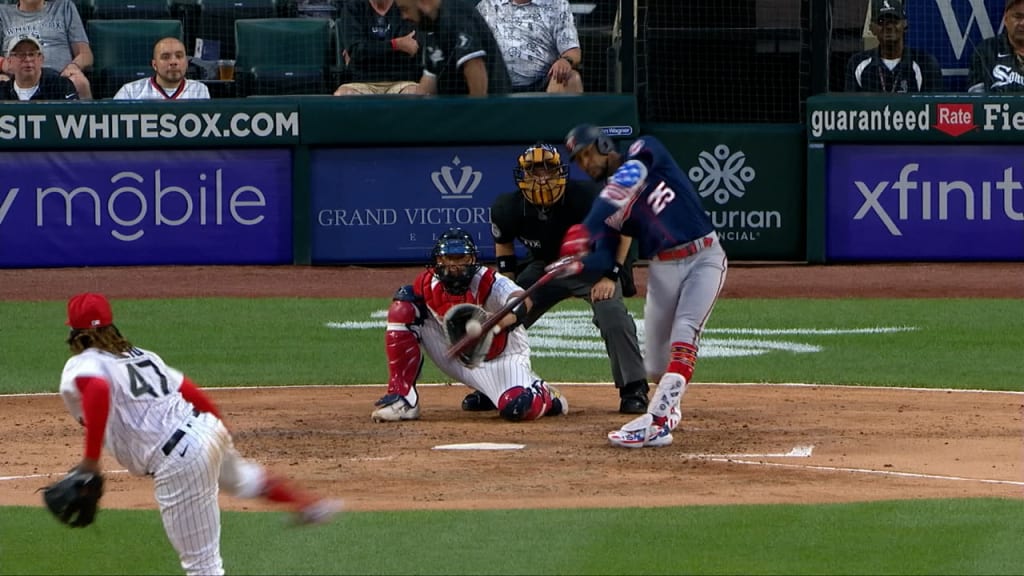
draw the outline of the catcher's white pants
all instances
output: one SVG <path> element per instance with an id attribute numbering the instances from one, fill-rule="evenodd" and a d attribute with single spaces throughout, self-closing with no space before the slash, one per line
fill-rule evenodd
<path id="1" fill-rule="evenodd" d="M 534 382 L 543 380 L 532 370 L 529 352 L 529 345 L 525 330 L 517 329 L 509 333 L 505 350 L 495 359 L 487 361 L 472 369 L 468 368 L 456 359 L 446 359 L 445 354 L 449 346 L 447 337 L 440 323 L 428 319 L 419 329 L 422 344 L 428 356 L 447 376 L 485 394 L 497 407 L 499 398 L 506 390 L 518 386 L 529 388 Z"/>
<path id="2" fill-rule="evenodd" d="M 180 428 L 185 434 L 174 448 L 155 469 L 155 497 L 159 506 L 166 534 L 179 556 L 181 564 L 187 575 L 224 575 L 223 562 L 220 552 L 220 512 L 218 496 L 220 486 L 233 495 L 244 498 L 254 498 L 262 493 L 265 476 L 263 466 L 243 459 L 234 448 L 232 438 L 221 421 L 212 414 L 202 413 L 183 422 Z"/>

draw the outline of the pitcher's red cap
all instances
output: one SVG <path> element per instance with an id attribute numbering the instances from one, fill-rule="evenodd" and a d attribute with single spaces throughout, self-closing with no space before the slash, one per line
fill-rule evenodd
<path id="1" fill-rule="evenodd" d="M 86 329 L 97 328 L 112 324 L 113 320 L 111 305 L 103 295 L 95 293 L 83 293 L 74 296 L 68 301 L 67 312 L 68 317 L 67 325 L 74 329 Z"/>

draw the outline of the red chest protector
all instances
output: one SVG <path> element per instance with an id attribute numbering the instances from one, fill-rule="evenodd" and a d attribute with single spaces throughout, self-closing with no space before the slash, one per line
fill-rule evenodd
<path id="1" fill-rule="evenodd" d="M 464 303 L 469 303 L 484 307 L 496 281 L 496 271 L 482 266 L 475 276 L 478 280 L 476 293 L 470 290 L 461 295 L 456 295 L 446 292 L 443 285 L 434 275 L 432 271 L 428 270 L 419 275 L 414 284 L 414 292 L 423 299 L 436 318 L 443 319 L 446 312 L 453 306 Z M 484 361 L 492 360 L 502 353 L 506 347 L 508 334 L 505 330 L 495 335 Z"/>

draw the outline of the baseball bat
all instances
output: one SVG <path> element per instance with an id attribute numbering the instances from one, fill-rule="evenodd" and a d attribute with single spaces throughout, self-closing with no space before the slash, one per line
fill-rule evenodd
<path id="1" fill-rule="evenodd" d="M 481 332 L 475 336 L 467 334 L 447 350 L 445 358 L 452 360 L 464 351 L 472 346 L 516 307 L 524 301 L 539 288 L 556 278 L 564 276 L 565 268 L 580 259 L 574 256 L 564 258 L 555 262 L 553 267 L 542 276 L 532 285 L 520 294 L 512 298 L 500 309 L 485 320 L 481 325 Z"/>

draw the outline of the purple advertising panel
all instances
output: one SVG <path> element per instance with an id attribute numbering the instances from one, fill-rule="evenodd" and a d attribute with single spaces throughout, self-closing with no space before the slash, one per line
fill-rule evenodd
<path id="1" fill-rule="evenodd" d="M 437 237 L 449 227 L 458 226 L 470 232 L 476 239 L 483 260 L 494 259 L 494 244 L 490 229 L 490 208 L 497 195 L 517 191 L 512 169 L 526 146 L 473 146 L 440 148 L 336 149 L 315 150 L 311 153 L 312 225 L 312 259 L 314 263 L 385 262 L 425 262 Z M 572 178 L 586 178 L 581 172 L 570 172 Z M 515 242 L 517 252 L 521 257 L 524 253 L 520 243 Z"/>
<path id="2" fill-rule="evenodd" d="M 0 191 L 0 267 L 42 267 L 165 264 L 269 264 L 292 263 L 291 156 L 289 150 L 248 150 L 45 152 L 6 154 Z"/>
<path id="3" fill-rule="evenodd" d="M 1024 260 L 1024 146 L 990 145 L 916 146 L 833 145 L 828 148 L 826 215 L 826 252 L 828 260 L 976 261 Z"/>

